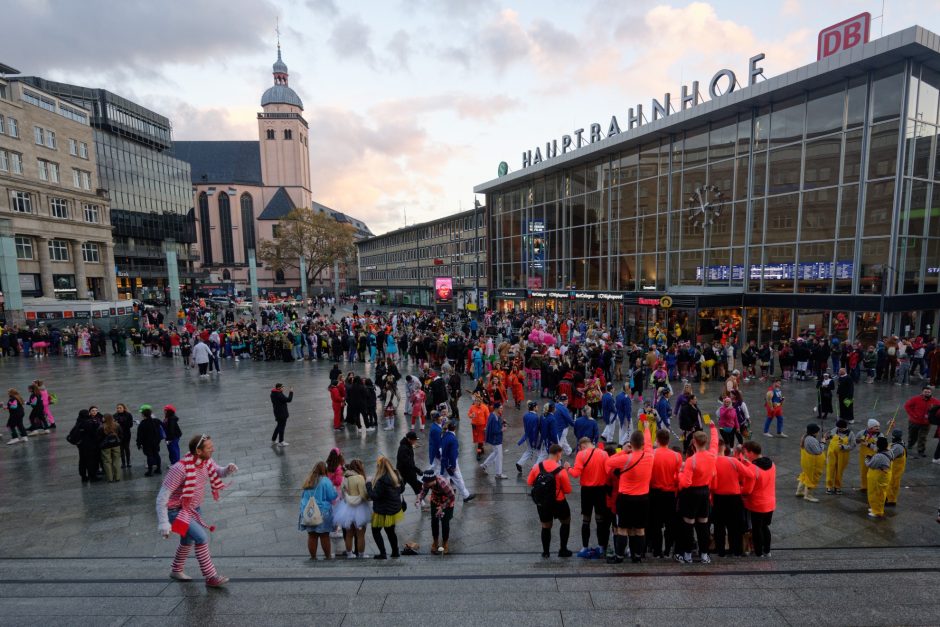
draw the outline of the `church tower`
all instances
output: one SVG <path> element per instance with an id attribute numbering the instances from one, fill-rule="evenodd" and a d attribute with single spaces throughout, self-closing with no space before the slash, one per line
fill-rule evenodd
<path id="1" fill-rule="evenodd" d="M 278 193 L 283 187 L 295 207 L 312 207 L 308 139 L 308 125 L 303 116 L 303 103 L 294 90 L 289 86 L 288 69 L 281 56 L 280 44 L 278 44 L 276 61 L 273 65 L 273 85 L 264 92 L 261 99 L 262 112 L 258 113 L 259 141 L 263 185 L 267 196 Z M 271 199 L 266 197 L 264 203 L 268 203 Z"/>

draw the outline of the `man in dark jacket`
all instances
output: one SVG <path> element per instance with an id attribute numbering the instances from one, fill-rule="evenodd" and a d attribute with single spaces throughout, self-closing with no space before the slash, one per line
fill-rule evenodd
<path id="1" fill-rule="evenodd" d="M 417 445 L 418 437 L 414 431 L 409 431 L 404 438 L 401 439 L 398 450 L 396 463 L 396 467 L 399 473 L 406 484 L 411 486 L 416 495 L 420 493 L 423 487 L 421 482 L 418 477 L 420 472 L 415 462 L 415 456 L 414 449 Z"/>
<path id="2" fill-rule="evenodd" d="M 845 368 L 840 368 L 838 372 L 837 390 L 839 418 L 844 420 L 848 423 L 854 423 L 854 383 L 850 375 L 847 373 Z"/>
<path id="3" fill-rule="evenodd" d="M 271 439 L 273 446 L 277 439 L 277 446 L 283 447 L 289 445 L 284 440 L 286 422 L 289 416 L 288 405 L 292 400 L 293 396 L 293 389 L 289 387 L 289 392 L 286 396 L 283 391 L 283 384 L 277 383 L 271 391 L 270 397 L 276 422 L 276 426 Z"/>

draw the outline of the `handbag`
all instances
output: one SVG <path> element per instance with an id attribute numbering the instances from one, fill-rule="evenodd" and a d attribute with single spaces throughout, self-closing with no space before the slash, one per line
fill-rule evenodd
<path id="1" fill-rule="evenodd" d="M 304 509 L 302 516 L 302 524 L 305 526 L 315 527 L 323 523 L 323 515 L 313 496 L 312 495 Z"/>

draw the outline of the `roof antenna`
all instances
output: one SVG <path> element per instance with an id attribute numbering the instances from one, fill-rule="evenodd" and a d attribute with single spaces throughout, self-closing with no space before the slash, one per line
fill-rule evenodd
<path id="1" fill-rule="evenodd" d="M 280 55 L 280 40 L 279 21 L 279 17 L 280 16 L 276 17 L 276 36 L 278 52 Z"/>

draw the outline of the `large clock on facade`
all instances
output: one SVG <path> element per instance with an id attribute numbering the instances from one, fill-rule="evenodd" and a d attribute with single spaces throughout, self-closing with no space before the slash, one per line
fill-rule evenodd
<path id="1" fill-rule="evenodd" d="M 723 192 L 715 185 L 703 185 L 694 189 L 688 200 L 689 208 L 689 214 L 688 218 L 695 226 L 703 228 L 710 226 L 720 217 L 725 200 Z"/>

